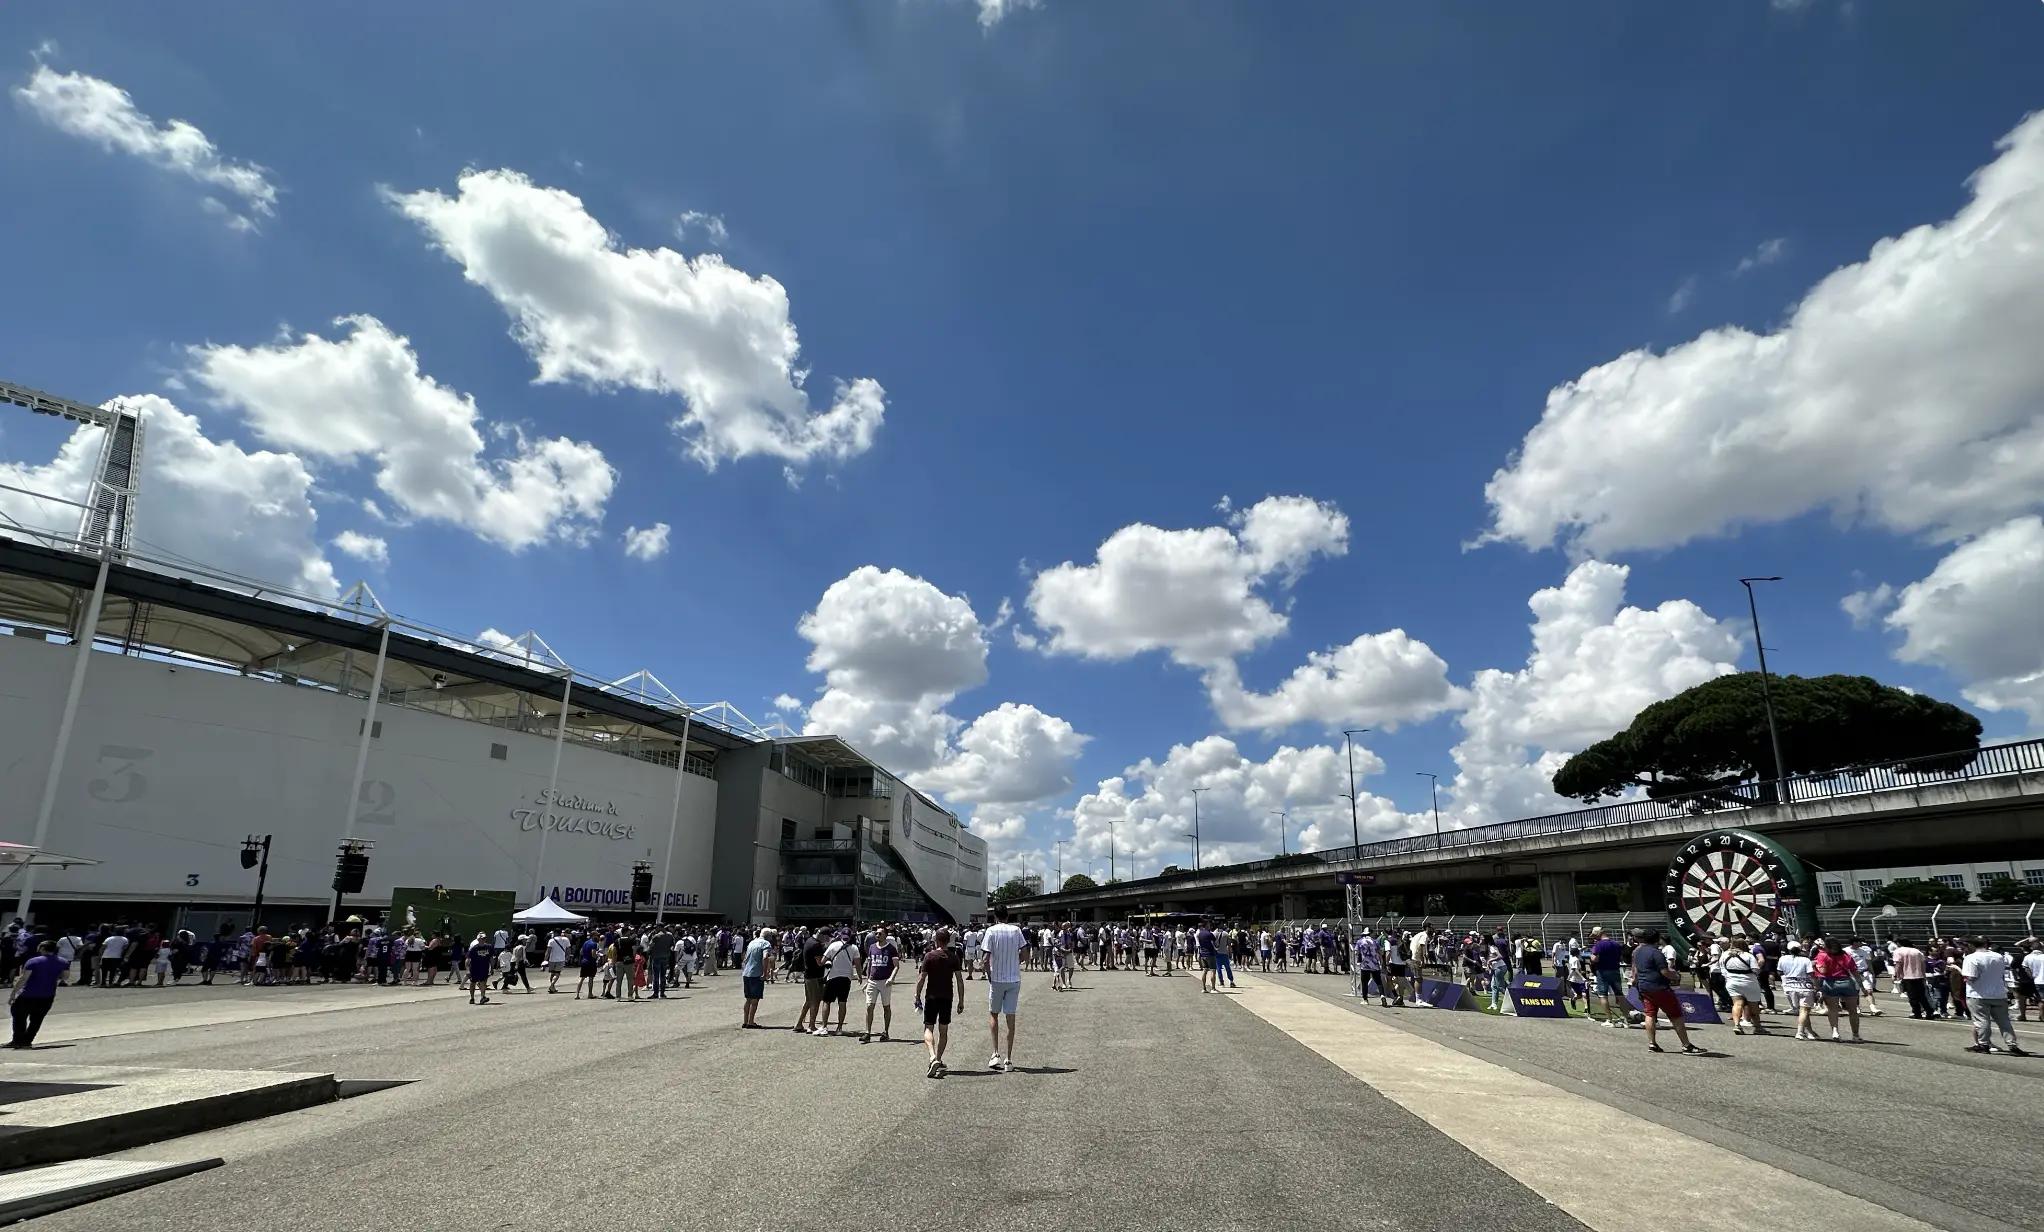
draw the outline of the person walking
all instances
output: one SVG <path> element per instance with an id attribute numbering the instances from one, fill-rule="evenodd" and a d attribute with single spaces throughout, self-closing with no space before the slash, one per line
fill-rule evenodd
<path id="1" fill-rule="evenodd" d="M 859 951 L 848 930 L 840 929 L 824 952 L 824 992 L 820 1020 L 829 1021 L 832 1006 L 836 1005 L 836 1020 L 827 1032 L 819 1025 L 814 1034 L 843 1035 L 851 986 L 858 967 Z"/>
<path id="2" fill-rule="evenodd" d="M 667 993 L 675 943 L 675 935 L 663 924 L 655 930 L 647 940 L 646 957 L 651 986 L 649 995 L 654 999 L 669 999 Z"/>
<path id="3" fill-rule="evenodd" d="M 743 1017 L 741 1025 L 742 1029 L 760 1029 L 756 1019 L 759 1006 L 763 999 L 765 986 L 773 974 L 774 966 L 773 950 L 776 933 L 773 928 L 763 928 L 757 937 L 746 945 L 740 967 L 743 1001 Z"/>
<path id="4" fill-rule="evenodd" d="M 1219 989 L 1224 978 L 1227 986 L 1232 989 L 1236 987 L 1233 974 L 1232 953 L 1238 940 L 1231 929 L 1230 935 L 1218 940 L 1215 949 L 1215 990 Z M 1322 948 L 1331 954 L 1332 948 L 1331 940 Z M 1329 964 L 1330 970 L 1332 966 L 1331 960 Z"/>
<path id="5" fill-rule="evenodd" d="M 45 940 L 37 945 L 35 954 L 26 960 L 14 978 L 10 999 L 13 1039 L 8 1047 L 19 1050 L 30 1050 L 44 1020 L 54 1003 L 57 988 L 69 970 L 69 963 L 59 957 L 57 942 Z"/>
<path id="6" fill-rule="evenodd" d="M 488 988 L 494 952 L 488 934 L 478 932 L 467 950 L 469 1004 L 489 1004 Z"/>
<path id="7" fill-rule="evenodd" d="M 982 936 L 983 976 L 988 981 L 990 1030 L 993 1050 L 988 1069 L 998 1072 L 1011 1071 L 1016 1032 L 1021 979 L 1020 960 L 1024 941 L 1022 930 L 1009 922 L 1009 909 L 1002 904 L 994 909 L 995 922 Z M 1001 1030 L 1003 1017 L 1006 1025 L 1006 1047 L 1003 1051 Z"/>
<path id="8" fill-rule="evenodd" d="M 1834 937 L 1825 940 L 1813 960 L 1818 992 L 1823 999 L 1833 1042 L 1839 1041 L 1838 1016 L 1842 1008 L 1849 1018 L 1854 1043 L 1862 1042 L 1859 1006 L 1860 988 L 1857 965 L 1840 940 Z"/>
<path id="9" fill-rule="evenodd" d="M 1671 967 L 1661 946 L 1659 931 L 1650 929 L 1642 932 L 1634 951 L 1632 963 L 1633 985 L 1640 998 L 1649 1052 L 1660 1053 L 1665 1051 L 1656 1041 L 1657 1018 L 1663 1013 L 1667 1016 L 1681 1044 L 1682 1053 L 1699 1054 L 1704 1051 L 1689 1040 L 1681 1005 L 1674 992 Z"/>
<path id="10" fill-rule="evenodd" d="M 2030 1005 L 2044 997 L 2044 946 L 2033 937 L 2022 942 L 2022 951 L 2017 969 L 2019 1021 L 2027 1022 Z M 2040 1020 L 2044 1020 L 2044 1009 L 2040 1009 Z"/>
<path id="11" fill-rule="evenodd" d="M 1761 986 L 1759 976 L 1760 964 L 1744 934 L 1734 933 L 1719 959 L 1717 971 L 1722 978 L 1726 994 L 1730 998 L 1732 1020 L 1736 1034 L 1744 1035 L 1749 1021 L 1755 1035 L 1765 1034 L 1760 1017 Z"/>
<path id="12" fill-rule="evenodd" d="M 1978 1053 L 1992 1052 L 1993 1028 L 1999 1025 L 2004 1041 L 2003 1051 L 2012 1056 L 2028 1056 L 2018 1045 L 2009 1013 L 2009 966 L 2007 956 L 1991 947 L 1986 937 L 1982 935 L 1972 938 L 1972 950 L 1962 962 L 1962 973 L 1966 983 L 1966 995 L 1973 1026 L 1973 1043 L 1969 1050 Z"/>
<path id="13" fill-rule="evenodd" d="M 1892 954 L 1892 968 L 1895 981 L 1900 987 L 1909 1006 L 1911 1017 L 1919 1019 L 1934 1017 L 1926 987 L 1926 961 L 1924 951 L 1906 942 L 1899 946 Z"/>
<path id="14" fill-rule="evenodd" d="M 936 931 L 931 948 L 922 956 L 915 992 L 915 1005 L 922 1012 L 924 1020 L 924 1041 L 928 1055 L 928 1077 L 941 1079 L 948 1071 L 943 1059 L 948 1043 L 948 1031 L 954 1005 L 962 1006 L 964 995 L 964 977 L 959 959 L 949 950 L 949 929 L 940 927 Z"/>
<path id="15" fill-rule="evenodd" d="M 1802 942 L 1790 940 L 1777 964 L 1784 999 L 1789 1012 L 1796 1014 L 1795 1040 L 1800 1041 L 1817 1039 L 1809 1021 L 1816 1002 L 1814 967 L 1811 959 L 1804 954 Z"/>
<path id="16" fill-rule="evenodd" d="M 883 925 L 867 950 L 864 988 L 866 1019 L 860 1043 L 871 1042 L 875 1005 L 882 1010 L 881 1042 L 889 1042 L 891 1033 L 891 992 L 900 956 L 900 949 Z"/>

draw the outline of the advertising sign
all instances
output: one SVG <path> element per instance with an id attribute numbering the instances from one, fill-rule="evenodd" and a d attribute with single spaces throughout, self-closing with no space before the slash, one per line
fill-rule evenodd
<path id="1" fill-rule="evenodd" d="M 1522 975 L 1511 980 L 1508 991 L 1518 1016 L 1524 1018 L 1568 1018 L 1561 981 L 1553 976 Z"/>
<path id="2" fill-rule="evenodd" d="M 1473 1008 L 1468 1001 L 1465 985 L 1455 982 L 1422 978 L 1419 987 L 1420 1000 L 1438 1009 L 1456 1009 Z"/>

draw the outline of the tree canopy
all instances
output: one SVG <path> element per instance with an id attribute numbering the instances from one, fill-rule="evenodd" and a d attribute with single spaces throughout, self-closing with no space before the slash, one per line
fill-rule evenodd
<path id="1" fill-rule="evenodd" d="M 1652 797 L 1729 789 L 1742 780 L 1773 776 L 1774 768 L 1761 680 L 1755 672 L 1715 678 L 1641 710 L 1626 729 L 1594 744 L 1568 760 L 1551 780 L 1556 793 L 1591 803 L 1643 786 Z M 1773 677 L 1772 692 L 1787 775 L 1812 774 L 1891 764 L 1909 759 L 1956 752 L 1946 769 L 1963 767 L 1978 747 L 1982 726 L 1977 718 L 1957 706 L 1860 676 Z"/>
<path id="2" fill-rule="evenodd" d="M 1987 880 L 1981 887 L 1976 896 L 1980 902 L 2008 904 L 2037 902 L 2044 901 L 2044 886 L 2030 884 L 2005 875 L 2000 875 Z"/>
<path id="3" fill-rule="evenodd" d="M 1097 888 L 1097 884 L 1092 877 L 1082 873 L 1075 873 L 1065 879 L 1062 885 L 1062 890 L 1067 892 Z"/>
<path id="4" fill-rule="evenodd" d="M 1032 885 L 1021 878 L 1011 878 L 990 894 L 990 903 L 998 904 L 1021 898 L 1032 897 L 1038 892 Z"/>
<path id="5" fill-rule="evenodd" d="M 1919 878 L 1898 878 L 1885 884 L 1874 891 L 1866 903 L 1871 907 L 1893 906 L 1900 907 L 1955 905 L 1967 903 L 1970 897 L 1966 889 L 1949 886 L 1943 883 Z"/>

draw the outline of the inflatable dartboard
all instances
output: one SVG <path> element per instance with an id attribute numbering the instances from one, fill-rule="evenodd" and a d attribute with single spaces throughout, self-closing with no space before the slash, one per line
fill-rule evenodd
<path id="1" fill-rule="evenodd" d="M 1664 898 L 1674 941 L 1685 949 L 1707 944 L 1709 938 L 1741 933 L 1755 940 L 1768 931 L 1787 936 L 1814 934 L 1817 930 L 1810 874 L 1797 858 L 1771 840 L 1746 830 L 1728 829 L 1704 833 L 1685 844 L 1670 863 L 1664 881 Z"/>

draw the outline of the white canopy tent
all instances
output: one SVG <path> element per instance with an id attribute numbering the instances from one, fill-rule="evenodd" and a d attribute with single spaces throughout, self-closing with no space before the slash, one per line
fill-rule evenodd
<path id="1" fill-rule="evenodd" d="M 515 913 L 512 918 L 514 923 L 541 925 L 583 924 L 588 922 L 588 917 L 577 914 L 559 905 L 552 897 L 548 896 L 522 911 Z"/>

